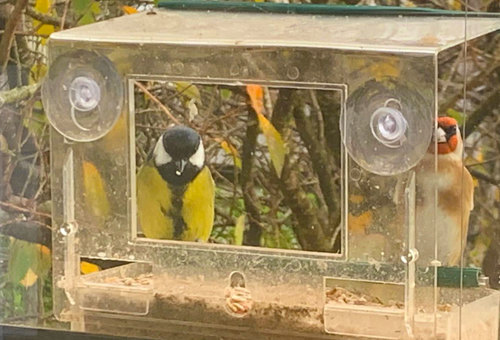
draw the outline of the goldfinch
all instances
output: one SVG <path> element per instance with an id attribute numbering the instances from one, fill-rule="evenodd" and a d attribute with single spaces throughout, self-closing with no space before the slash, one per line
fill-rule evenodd
<path id="1" fill-rule="evenodd" d="M 465 248 L 470 212 L 473 208 L 473 201 L 474 187 L 472 177 L 464 165 L 462 159 L 463 143 L 456 120 L 449 117 L 439 117 L 437 123 L 437 130 L 427 153 L 416 169 L 417 200 L 416 219 L 417 248 L 419 252 L 419 263 L 425 266 L 429 266 L 433 260 L 438 260 L 440 265 L 447 266 L 455 266 L 459 264 L 463 249 Z M 437 243 L 437 258 L 435 258 L 435 239 Z M 435 169 L 435 159 L 437 159 L 437 173 Z M 437 203 L 434 195 L 437 189 Z M 436 148 L 435 143 L 437 143 L 437 158 L 435 152 Z M 437 229 L 437 238 L 435 238 L 435 229 Z"/>
<path id="2" fill-rule="evenodd" d="M 175 126 L 165 131 L 158 140 L 152 153 L 146 162 L 139 170 L 137 176 L 137 211 L 139 224 L 146 238 L 165 239 L 171 239 L 187 241 L 205 242 L 209 239 L 213 226 L 215 185 L 209 169 L 205 164 L 205 154 L 202 140 L 199 134 L 191 128 L 183 126 Z"/>

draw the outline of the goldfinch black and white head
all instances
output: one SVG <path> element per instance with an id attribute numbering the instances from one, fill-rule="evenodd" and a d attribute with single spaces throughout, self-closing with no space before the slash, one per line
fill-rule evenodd
<path id="1" fill-rule="evenodd" d="M 153 153 L 153 160 L 155 165 L 163 179 L 173 186 L 183 186 L 193 180 L 202 169 L 204 167 L 205 159 L 204 147 L 200 135 L 194 130 L 185 126 L 176 126 L 167 130 L 158 140 Z"/>

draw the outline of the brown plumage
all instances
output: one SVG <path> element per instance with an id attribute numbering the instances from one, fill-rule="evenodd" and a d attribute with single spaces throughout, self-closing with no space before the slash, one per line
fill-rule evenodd
<path id="1" fill-rule="evenodd" d="M 418 262 L 423 266 L 428 266 L 435 257 L 435 239 L 437 243 L 437 259 L 443 266 L 455 266 L 459 264 L 463 249 L 465 248 L 470 212 L 473 208 L 473 196 L 474 186 L 472 177 L 463 164 L 462 158 L 463 142 L 455 119 L 448 117 L 439 117 L 438 122 L 438 128 L 436 132 L 437 146 L 437 154 L 435 154 L 435 139 L 431 144 L 427 153 L 416 169 L 417 179 L 417 207 L 416 214 L 417 246 L 420 256 Z M 437 173 L 435 169 L 435 162 L 437 158 Z M 437 240 L 434 236 L 437 228 Z M 437 188 L 437 198 L 435 195 Z"/>

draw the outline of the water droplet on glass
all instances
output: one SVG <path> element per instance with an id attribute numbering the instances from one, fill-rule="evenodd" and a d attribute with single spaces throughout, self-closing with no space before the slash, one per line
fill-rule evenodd
<path id="1" fill-rule="evenodd" d="M 237 64 L 233 64 L 233 66 L 232 64 L 229 71 L 231 76 L 235 76 L 239 74 L 239 68 Z"/>
<path id="2" fill-rule="evenodd" d="M 294 80 L 298 78 L 300 74 L 300 73 L 299 69 L 295 66 L 290 66 L 292 67 L 288 67 L 287 72 L 287 77 L 290 79 Z"/>
<path id="3" fill-rule="evenodd" d="M 68 236 L 73 230 L 73 225 L 70 223 L 63 223 L 60 228 L 60 233 L 64 236 Z"/>
<path id="4" fill-rule="evenodd" d="M 174 73 L 182 73 L 184 69 L 184 64 L 181 62 L 175 62 L 173 65 L 173 69 Z"/>

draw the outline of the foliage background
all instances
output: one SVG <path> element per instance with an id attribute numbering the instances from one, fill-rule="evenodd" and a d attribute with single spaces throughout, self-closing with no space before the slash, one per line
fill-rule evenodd
<path id="1" fill-rule="evenodd" d="M 40 83 L 46 71 L 46 40 L 52 32 L 132 13 L 137 9 L 151 4 L 145 1 L 47 0 L 0 0 L 0 123 L 0 307 L 0 321 L 12 322 L 50 323 L 51 298 L 50 285 L 50 234 L 52 229 L 50 217 L 50 197 L 48 125 L 40 99 Z M 466 147 L 468 168 L 476 179 L 475 209 L 472 215 L 468 240 L 467 263 L 483 268 L 493 287 L 498 288 L 500 245 L 500 155 L 500 35 L 476 41 L 469 46 L 466 61 L 460 49 L 451 50 L 440 57 L 440 112 L 454 116 L 462 123 L 466 117 Z M 288 232 L 280 232 L 277 238 L 271 237 L 255 240 L 245 240 L 234 231 L 241 227 L 243 210 L 254 217 L 267 213 L 272 201 L 252 213 L 251 203 L 255 198 L 247 197 L 235 203 L 235 211 L 218 214 L 227 218 L 226 225 L 235 225 L 228 235 L 221 229 L 221 238 L 229 243 L 275 242 Z M 460 0 L 379 0 L 339 1 L 312 0 L 311 3 L 387 5 L 411 7 L 416 6 L 460 10 L 467 4 Z M 496 0 L 469 0 L 467 6 L 470 11 L 500 12 L 500 3 Z M 180 98 L 186 95 L 185 89 L 171 89 Z M 298 247 L 299 240 L 289 237 L 290 248 Z M 464 63 L 467 67 L 468 82 L 464 89 Z M 228 142 L 221 135 L 218 143 Z M 236 95 L 246 98 L 250 94 L 240 93 Z M 260 222 L 247 217 L 250 224 Z M 231 144 L 225 145 L 231 154 Z M 467 101 L 463 100 L 464 90 L 467 95 Z"/>

